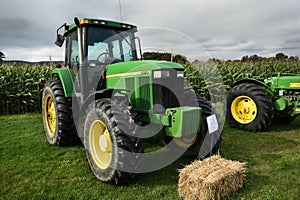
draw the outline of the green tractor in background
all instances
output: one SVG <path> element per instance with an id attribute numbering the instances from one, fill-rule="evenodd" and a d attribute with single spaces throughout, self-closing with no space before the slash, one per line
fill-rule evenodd
<path id="1" fill-rule="evenodd" d="M 273 121 L 277 121 L 280 123 L 288 123 L 295 119 L 300 113 L 300 74 L 290 74 L 274 73 L 272 76 L 264 79 L 252 77 L 252 74 L 246 74 L 244 78 L 234 84 L 227 97 L 227 120 L 232 127 L 254 132 L 267 130 Z"/>
<path id="2" fill-rule="evenodd" d="M 180 65 L 175 63 L 162 61 L 141 61 L 141 51 L 139 38 L 135 36 L 136 26 L 130 24 L 106 20 L 85 18 L 80 20 L 76 17 L 71 25 L 64 24 L 57 29 L 57 35 L 56 44 L 61 47 L 66 39 L 65 52 L 65 67 L 54 68 L 52 72 L 53 78 L 46 83 L 43 92 L 42 107 L 43 119 L 46 136 L 50 144 L 61 146 L 68 146 L 76 144 L 80 141 L 85 145 L 87 159 L 91 169 L 95 176 L 102 181 L 117 185 L 130 183 L 136 173 L 146 172 L 141 169 L 150 163 L 144 162 L 144 152 L 146 141 L 163 141 L 171 153 L 166 157 L 171 157 L 175 154 L 199 156 L 199 150 L 206 138 L 212 135 L 208 130 L 211 125 L 218 134 L 214 138 L 213 145 L 206 154 L 211 154 L 217 150 L 221 141 L 221 132 L 218 120 L 213 111 L 211 104 L 203 98 L 197 97 L 192 93 L 187 92 L 184 82 L 184 68 Z M 63 35 L 58 32 L 64 28 Z M 209 116 L 211 123 L 206 123 Z"/>

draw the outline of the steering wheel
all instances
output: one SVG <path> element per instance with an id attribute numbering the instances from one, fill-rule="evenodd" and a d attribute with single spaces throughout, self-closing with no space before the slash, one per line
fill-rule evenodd
<path id="1" fill-rule="evenodd" d="M 99 55 L 96 60 L 102 63 L 104 63 L 104 58 L 107 58 L 109 54 L 106 52 L 104 52 L 100 54 Z M 103 62 L 98 60 L 103 56 L 106 56 L 103 58 Z"/>

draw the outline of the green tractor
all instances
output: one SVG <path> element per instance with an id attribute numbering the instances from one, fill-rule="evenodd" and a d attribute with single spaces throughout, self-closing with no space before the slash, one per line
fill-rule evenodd
<path id="1" fill-rule="evenodd" d="M 235 83 L 229 92 L 227 98 L 227 120 L 232 127 L 254 132 L 267 130 L 273 121 L 277 121 L 280 123 L 288 123 L 295 119 L 300 113 L 300 75 L 294 74 L 290 74 L 274 73 L 272 76 L 264 79 L 252 77 L 252 74 L 247 74 L 242 80 Z"/>
<path id="2" fill-rule="evenodd" d="M 159 159 L 171 163 L 170 158 L 183 155 L 190 155 L 202 157 L 206 154 L 211 154 L 217 150 L 221 141 L 221 132 L 218 120 L 210 103 L 203 98 L 197 97 L 185 86 L 184 75 L 184 68 L 179 64 L 163 61 L 146 61 L 141 59 L 142 55 L 139 38 L 134 35 L 138 28 L 130 24 L 106 20 L 85 18 L 80 20 L 76 17 L 71 25 L 64 24 L 57 29 L 56 45 L 61 47 L 66 39 L 65 50 L 65 67 L 59 66 L 52 71 L 53 78 L 45 84 L 42 100 L 42 108 L 44 127 L 47 139 L 50 144 L 61 146 L 67 146 L 74 145 L 81 141 L 85 147 L 87 159 L 91 169 L 95 176 L 102 181 L 117 185 L 129 184 L 137 173 L 151 171 L 148 165 L 156 165 L 158 161 L 153 158 L 147 160 L 154 152 L 144 153 L 145 145 L 152 141 L 162 141 L 166 148 L 158 153 Z M 212 144 L 208 150 L 200 155 L 199 150 L 206 143 Z M 213 140 L 205 141 L 213 135 L 211 129 L 217 133 Z M 62 28 L 64 33 L 60 34 Z"/>

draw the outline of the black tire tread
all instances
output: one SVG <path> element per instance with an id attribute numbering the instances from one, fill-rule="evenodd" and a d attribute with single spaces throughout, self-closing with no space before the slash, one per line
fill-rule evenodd
<path id="1" fill-rule="evenodd" d="M 185 105 L 189 106 L 193 106 L 202 108 L 201 129 L 199 133 L 198 132 L 197 140 L 193 145 L 188 148 L 184 154 L 184 156 L 189 157 L 195 157 L 199 156 L 199 151 L 203 143 L 205 137 L 208 133 L 208 128 L 206 118 L 211 115 L 215 113 L 213 108 L 211 104 L 206 98 L 193 94 L 185 94 Z M 220 133 L 220 138 L 219 136 L 218 140 L 209 153 L 203 157 L 206 157 L 212 154 L 216 153 L 220 146 L 222 139 L 222 133 Z"/>
<path id="2" fill-rule="evenodd" d="M 274 116 L 274 111 L 273 102 L 271 96 L 264 90 L 259 86 L 253 83 L 243 83 L 233 87 L 229 92 L 227 96 L 227 111 L 226 118 L 228 122 L 231 127 L 237 128 L 252 132 L 262 131 L 266 131 L 271 124 L 273 120 Z M 231 111 L 231 104 L 235 98 L 243 95 L 248 96 L 254 100 L 257 106 L 257 114 L 255 119 L 251 122 L 247 124 L 242 124 L 236 121 L 233 117 Z"/>
<path id="3" fill-rule="evenodd" d="M 202 135 L 204 132 L 206 136 L 208 133 L 208 127 L 206 118 L 211 115 L 214 114 L 216 114 L 218 119 L 218 116 L 215 111 L 210 102 L 205 99 L 207 98 L 197 96 L 197 100 L 198 106 L 202 108 L 202 125 L 201 123 L 202 129 Z M 218 150 L 221 144 L 222 138 L 222 130 L 220 130 L 221 132 L 217 141 L 214 145 L 211 150 L 205 157 L 209 156 L 216 153 Z"/>
<path id="4" fill-rule="evenodd" d="M 89 163 L 91 169 L 98 179 L 102 180 L 101 181 L 109 183 L 113 185 L 127 185 L 133 182 L 136 173 L 129 173 L 127 169 L 137 169 L 142 166 L 140 166 L 141 154 L 135 154 L 138 156 L 128 158 L 128 154 L 125 154 L 124 151 L 135 153 L 142 153 L 144 148 L 141 140 L 134 136 L 138 133 L 138 128 L 134 122 L 131 118 L 129 114 L 129 109 L 122 104 L 116 102 L 112 99 L 100 99 L 91 104 L 87 112 L 87 118 L 85 124 L 85 135 L 88 134 L 86 125 L 90 123 L 89 112 L 91 112 L 91 109 L 95 109 L 96 115 L 104 115 L 108 118 L 110 123 L 111 129 L 112 130 L 110 134 L 115 136 L 116 140 L 111 142 L 116 142 L 118 150 L 118 159 L 117 163 L 113 163 L 114 169 L 109 167 L 105 170 L 113 170 L 113 173 L 109 173 L 111 177 L 103 177 L 108 174 L 100 170 L 91 162 L 93 162 L 91 156 L 86 147 L 86 152 Z M 123 171 L 118 169 L 125 169 Z"/>
<path id="5" fill-rule="evenodd" d="M 62 86 L 61 82 L 58 78 L 54 78 L 46 82 L 44 88 L 49 87 L 51 91 L 52 89 L 53 95 L 53 100 L 56 106 L 57 122 L 56 132 L 57 136 L 54 142 L 54 145 L 61 146 L 71 146 L 75 145 L 79 143 L 79 138 L 78 138 L 76 129 L 72 115 L 72 102 L 71 98 L 68 98 L 64 96 L 63 86 Z M 43 98 L 43 103 L 44 101 L 44 96 Z M 46 127 L 45 123 L 44 126 Z"/>

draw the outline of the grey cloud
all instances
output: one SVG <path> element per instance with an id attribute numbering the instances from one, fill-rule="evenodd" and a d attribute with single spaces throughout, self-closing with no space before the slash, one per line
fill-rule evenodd
<path id="1" fill-rule="evenodd" d="M 291 38 L 286 40 L 285 43 L 290 44 L 295 44 L 299 45 L 300 43 L 300 37 L 295 37 L 297 38 Z"/>
<path id="2" fill-rule="evenodd" d="M 123 20 L 137 25 L 143 32 L 143 27 L 149 27 L 153 26 L 172 29 L 192 38 L 198 43 L 206 48 L 224 50 L 220 51 L 210 52 L 210 56 L 224 59 L 242 57 L 246 52 L 238 49 L 258 49 L 252 53 L 267 55 L 276 53 L 279 48 L 285 48 L 299 43 L 300 23 L 300 0 L 267 0 L 261 1 L 257 0 L 247 1 L 234 0 L 228 1 L 212 1 L 176 0 L 172 1 L 166 0 L 141 1 L 137 0 L 126 1 L 121 0 Z M 0 7 L 0 48 L 10 49 L 21 47 L 39 51 L 42 47 L 49 48 L 53 47 L 57 27 L 65 22 L 70 23 L 75 16 L 101 18 L 116 20 L 120 20 L 121 16 L 118 1 L 94 0 L 87 1 L 75 0 L 58 0 L 48 1 L 30 0 L 24 1 L 10 0 L 5 7 Z M 168 31 L 153 31 L 146 34 L 141 33 L 142 45 L 147 47 L 168 48 L 184 48 L 186 42 L 189 49 L 190 43 L 178 36 L 168 35 Z M 299 56 L 300 49 L 285 50 L 287 54 Z M 258 51 L 265 48 L 267 51 Z M 28 60 L 31 54 L 27 54 Z"/>
<path id="3" fill-rule="evenodd" d="M 21 47 L 25 48 L 40 47 L 53 43 L 55 35 L 55 30 L 49 31 L 47 29 L 47 25 L 43 26 L 42 24 L 36 23 L 27 19 L 21 18 L 14 18 L 16 19 L 8 18 L 2 18 L 0 21 L 0 28 L 1 26 L 0 33 L 1 37 L 0 38 L 0 44 L 2 48 L 9 47 Z"/>
<path id="4" fill-rule="evenodd" d="M 206 37 L 197 37 L 199 38 L 195 38 L 195 42 L 196 41 L 201 44 L 209 42 L 211 39 L 212 38 Z"/>
<path id="5" fill-rule="evenodd" d="M 10 18 L 1 18 L 0 21 L 0 28 L 1 26 L 0 33 L 1 37 L 0 38 L 0 43 L 2 47 L 11 46 L 24 46 L 28 45 L 28 39 L 29 41 L 32 34 L 31 31 L 32 27 L 32 23 L 28 20 L 20 18 L 14 18 L 16 19 Z"/>

